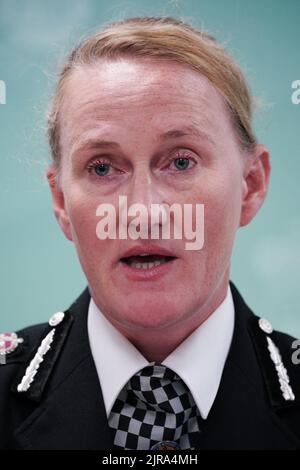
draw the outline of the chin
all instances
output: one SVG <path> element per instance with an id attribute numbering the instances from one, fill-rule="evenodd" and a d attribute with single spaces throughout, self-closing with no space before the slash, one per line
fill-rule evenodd
<path id="1" fill-rule="evenodd" d="M 183 310 L 178 311 L 178 306 L 176 309 L 172 309 L 166 308 L 165 303 L 158 306 L 156 301 L 156 307 L 151 307 L 149 304 L 146 309 L 145 306 L 141 307 L 135 306 L 135 308 L 127 309 L 127 307 L 125 312 L 124 309 L 119 310 L 119 320 L 128 326 L 132 328 L 160 329 L 167 328 L 175 323 L 180 320 Z"/>

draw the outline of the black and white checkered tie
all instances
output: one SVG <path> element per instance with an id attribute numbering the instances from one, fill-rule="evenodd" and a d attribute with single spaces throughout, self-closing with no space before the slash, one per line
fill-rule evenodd
<path id="1" fill-rule="evenodd" d="M 131 450 L 149 450 L 160 442 L 171 441 L 179 446 L 183 450 L 194 448 L 195 442 L 199 438 L 201 418 L 199 411 L 189 390 L 183 381 L 172 370 L 161 364 L 154 363 L 144 368 L 131 378 L 122 390 L 114 404 L 109 419 L 109 425 L 113 431 L 115 448 Z"/>

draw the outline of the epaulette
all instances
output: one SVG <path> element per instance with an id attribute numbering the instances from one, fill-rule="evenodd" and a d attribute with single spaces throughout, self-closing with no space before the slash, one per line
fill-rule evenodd
<path id="1" fill-rule="evenodd" d="M 270 322 L 263 318 L 259 318 L 255 317 L 254 326 L 249 330 L 253 341 L 258 359 L 260 364 L 268 395 L 272 406 L 276 409 L 300 405 L 300 341 L 282 333 L 274 331 Z"/>
<path id="2" fill-rule="evenodd" d="M 37 348 L 35 347 L 33 351 L 29 354 L 28 358 L 25 362 L 25 366 L 22 365 L 14 382 L 11 388 L 12 392 L 30 399 L 37 402 L 41 400 L 42 395 L 54 366 L 59 356 L 73 321 L 72 315 L 68 312 L 58 312 L 51 316 L 48 325 L 44 331 L 41 339 Z M 23 342 L 18 341 L 22 344 Z"/>

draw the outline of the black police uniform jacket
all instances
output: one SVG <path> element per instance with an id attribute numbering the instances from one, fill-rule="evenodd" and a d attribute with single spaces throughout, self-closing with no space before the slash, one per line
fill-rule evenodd
<path id="1" fill-rule="evenodd" d="M 61 449 L 88 450 L 112 449 L 113 445 L 98 377 L 90 350 L 87 329 L 87 315 L 90 296 L 87 288 L 65 314 L 64 320 L 56 327 L 51 346 L 40 365 L 27 391 L 18 392 L 18 388 L 43 339 L 54 328 L 46 324 L 34 326 L 18 332 L 18 336 L 25 339 L 13 353 L 7 355 L 6 364 L 0 365 L 0 449 L 48 450 Z M 295 349 L 294 338 L 282 333 L 274 332 L 267 334 L 258 326 L 258 319 L 246 305 L 235 287 L 231 284 L 236 315 L 233 338 L 216 398 L 208 417 L 204 422 L 198 445 L 198 449 L 300 449 L 300 365 L 291 359 Z M 282 362 L 287 371 L 289 383 L 294 395 L 294 400 L 286 400 L 280 388 L 278 373 L 268 351 L 267 336 L 272 340 L 280 352 Z"/>

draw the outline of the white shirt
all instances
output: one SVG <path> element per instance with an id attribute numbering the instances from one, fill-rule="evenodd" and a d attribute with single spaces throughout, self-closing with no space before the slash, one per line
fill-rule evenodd
<path id="1" fill-rule="evenodd" d="M 230 287 L 229 288 L 225 299 L 215 311 L 162 362 L 180 376 L 189 388 L 202 417 L 206 419 L 215 399 L 221 379 L 223 370 L 232 340 L 234 325 L 234 307 Z M 99 378 L 106 410 L 108 417 L 115 401 L 121 390 L 130 378 L 149 363 L 141 354 L 130 341 L 125 338 L 105 317 L 91 298 L 88 314 L 88 333 L 91 350 Z"/>

